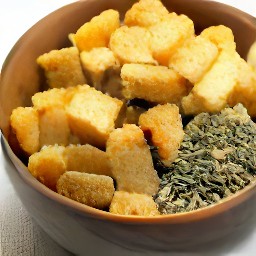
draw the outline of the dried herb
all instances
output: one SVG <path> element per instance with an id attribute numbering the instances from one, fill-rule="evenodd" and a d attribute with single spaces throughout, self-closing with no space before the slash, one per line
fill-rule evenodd
<path id="1" fill-rule="evenodd" d="M 152 154 L 156 170 L 160 167 L 160 171 L 163 175 L 158 193 L 154 197 L 155 201 L 158 205 L 159 211 L 163 214 L 191 211 L 217 202 L 243 188 L 251 182 L 256 174 L 256 125 L 250 118 L 245 108 L 240 103 L 233 108 L 226 108 L 220 114 L 211 115 L 207 113 L 203 113 L 196 116 L 184 129 L 185 133 L 184 139 L 181 145 L 178 158 L 174 161 L 170 167 L 165 167 L 157 155 L 156 148 L 152 149 Z"/>

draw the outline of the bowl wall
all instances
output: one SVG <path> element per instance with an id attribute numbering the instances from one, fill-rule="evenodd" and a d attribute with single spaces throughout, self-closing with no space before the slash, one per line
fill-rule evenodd
<path id="1" fill-rule="evenodd" d="M 33 178 L 19 159 L 14 155 L 3 136 L 2 143 L 6 160 L 6 168 L 16 191 L 27 210 L 42 228 L 58 243 L 71 252 L 81 255 L 102 255 L 94 253 L 98 250 L 102 250 L 107 255 L 118 255 L 114 253 L 127 249 L 140 252 L 151 251 L 159 252 L 164 251 L 195 251 L 211 247 L 216 249 L 215 239 L 220 247 L 224 236 L 226 246 L 229 240 L 234 242 L 249 233 L 255 218 L 256 211 L 255 184 L 251 185 L 236 196 L 220 204 L 187 214 L 152 218 L 132 218 L 112 215 L 79 204 L 54 193 Z M 69 45 L 67 37 L 69 33 L 74 32 L 84 23 L 102 11 L 109 8 L 118 9 L 122 14 L 135 2 L 128 0 L 90 0 L 76 2 L 62 8 L 47 16 L 32 27 L 15 45 L 3 65 L 0 89 L 0 127 L 6 139 L 8 137 L 9 129 L 9 119 L 12 109 L 18 106 L 27 106 L 31 104 L 31 96 L 37 91 L 42 89 L 42 75 L 35 61 L 38 56 L 53 49 L 59 49 Z M 207 26 L 222 24 L 228 26 L 233 30 L 239 53 L 245 58 L 251 44 L 256 40 L 256 24 L 254 18 L 234 8 L 210 1 L 198 0 L 173 0 L 163 2 L 168 9 L 180 13 L 186 14 L 195 22 L 196 30 L 200 31 Z"/>

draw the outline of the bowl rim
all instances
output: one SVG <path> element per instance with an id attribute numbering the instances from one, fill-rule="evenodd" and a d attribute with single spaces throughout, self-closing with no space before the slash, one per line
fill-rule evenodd
<path id="1" fill-rule="evenodd" d="M 0 127 L 1 144 L 5 158 L 10 160 L 15 168 L 13 171 L 17 171 L 20 176 L 27 185 L 49 199 L 54 201 L 75 211 L 79 214 L 85 214 L 95 218 L 109 221 L 119 223 L 136 224 L 140 223 L 147 224 L 186 223 L 200 220 L 215 216 L 231 209 L 237 206 L 255 194 L 256 179 L 248 185 L 234 194 L 225 198 L 214 204 L 195 210 L 187 212 L 154 216 L 145 216 L 123 215 L 115 214 L 88 206 L 63 196 L 53 191 L 41 183 L 30 174 L 27 168 L 13 152 L 8 143 Z M 72 5 L 76 5 L 82 2 L 86 2 L 90 0 L 78 0 L 76 1 L 61 7 L 48 14 L 38 21 L 25 32 L 17 41 L 5 59 L 2 68 L 2 73 L 4 73 L 5 68 L 8 66 L 7 61 L 11 52 L 12 52 L 14 48 L 30 30 L 49 16 L 53 15 L 57 12 Z M 235 15 L 243 15 L 244 19 L 249 20 L 256 21 L 256 18 L 249 14 L 235 7 L 213 0 L 191 0 L 194 2 L 204 2 L 210 5 L 216 5 L 220 7 L 229 9 Z M 0 78 L 0 87 L 1 85 L 1 76 Z"/>

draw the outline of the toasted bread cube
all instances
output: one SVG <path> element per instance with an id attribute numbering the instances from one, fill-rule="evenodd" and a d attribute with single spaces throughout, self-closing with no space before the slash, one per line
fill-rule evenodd
<path id="1" fill-rule="evenodd" d="M 34 108 L 38 110 L 39 111 L 43 111 L 48 108 L 51 107 L 55 106 L 58 107 L 64 107 L 65 104 L 66 90 L 65 88 L 54 88 L 52 89 L 48 89 L 47 91 L 39 92 L 35 93 L 32 97 L 32 101 Z"/>
<path id="2" fill-rule="evenodd" d="M 110 207 L 109 212 L 115 214 L 126 215 L 147 216 L 155 216 L 160 215 L 159 210 L 158 212 L 156 204 L 151 196 L 144 194 L 131 193 L 123 191 L 115 191 Z"/>
<path id="3" fill-rule="evenodd" d="M 88 144 L 84 145 L 70 145 L 65 148 L 64 154 L 65 160 L 67 164 L 67 170 L 69 171 L 73 171 L 90 173 L 109 176 L 112 176 L 112 174 L 109 160 L 107 155 L 106 152 L 99 150 L 99 149 Z"/>
<path id="4" fill-rule="evenodd" d="M 10 117 L 10 124 L 12 128 L 12 131 L 15 133 L 21 148 L 26 154 L 30 155 L 38 151 L 40 146 L 39 145 L 39 119 L 37 111 L 31 107 L 19 107 L 15 109 L 14 109 Z"/>
<path id="5" fill-rule="evenodd" d="M 154 169 L 151 155 L 149 147 L 146 143 L 144 137 L 142 130 L 138 126 L 131 124 L 126 124 L 121 128 L 117 128 L 111 133 L 107 142 L 107 146 L 106 151 L 109 157 L 112 169 L 113 176 L 116 181 L 117 190 L 153 195 L 157 192 L 159 184 L 159 179 L 157 173 Z"/>
<path id="6" fill-rule="evenodd" d="M 168 19 L 163 20 L 162 22 L 158 23 L 148 29 L 152 35 L 152 39 L 150 40 L 151 44 L 151 48 L 153 52 L 153 57 L 162 65 L 168 66 L 169 60 L 170 58 L 175 52 L 179 47 L 181 47 L 185 40 L 190 38 L 194 36 L 194 26 L 193 21 L 184 15 L 175 16 L 171 15 Z"/>
<path id="7" fill-rule="evenodd" d="M 115 10 L 110 9 L 105 11 L 104 11 L 97 16 L 93 17 L 90 21 L 81 26 L 73 36 L 74 41 L 80 52 L 83 51 L 89 51 L 93 48 L 98 47 L 107 47 L 109 43 L 110 35 L 120 26 L 119 13 Z"/>
<path id="8" fill-rule="evenodd" d="M 132 27 L 122 26 L 115 31 L 111 36 L 109 45 L 110 49 L 114 52 L 115 56 L 117 57 L 121 64 L 128 63 L 137 63 L 156 64 L 157 62 L 153 59 L 152 54 L 150 47 L 150 42 L 151 38 L 150 34 L 148 30 L 144 28 L 136 26 Z"/>
<path id="9" fill-rule="evenodd" d="M 112 176 L 109 160 L 106 153 L 90 145 L 70 145 L 66 147 L 57 145 L 52 146 L 44 146 L 41 151 L 34 154 L 30 156 L 29 161 L 28 168 L 32 175 L 45 185 L 54 190 L 56 190 L 56 183 L 60 176 L 62 174 L 67 171 L 73 171 L 90 173 L 95 174 Z"/>
<path id="10" fill-rule="evenodd" d="M 230 106 L 234 106 L 238 103 L 242 103 L 247 110 L 249 115 L 252 117 L 256 117 L 256 96 L 255 98 L 256 92 L 256 73 L 253 68 L 253 67 L 249 65 L 246 61 L 239 56 L 238 56 L 237 60 L 238 68 L 238 82 L 235 87 L 233 92 L 228 100 L 228 102 Z"/>
<path id="11" fill-rule="evenodd" d="M 115 70 L 120 69 L 120 65 L 118 61 L 115 57 L 113 52 L 108 48 L 104 47 L 97 47 L 99 48 L 94 48 L 90 51 L 84 51 L 80 53 L 81 62 L 84 70 L 89 74 L 91 80 L 93 85 L 97 90 L 101 90 L 102 88 L 102 81 L 104 77 L 105 72 L 110 69 L 111 69 Z"/>
<path id="12" fill-rule="evenodd" d="M 168 103 L 166 102 L 176 103 L 180 102 L 182 97 L 188 94 L 186 83 L 186 79 L 184 78 L 176 72 L 164 66 L 157 66 L 138 64 L 125 64 L 121 70 L 121 77 L 123 81 L 123 94 L 127 99 L 138 98 L 144 99 L 151 102 L 162 103 Z"/>
<path id="13" fill-rule="evenodd" d="M 75 92 L 75 87 L 64 89 L 66 88 L 55 88 L 47 90 L 48 91 L 39 92 L 32 96 L 32 102 L 39 115 L 40 144 L 40 148 L 46 145 L 52 145 L 56 144 L 63 145 L 68 145 L 70 141 L 70 130 L 68 120 L 65 109 L 65 104 L 67 104 L 69 98 Z"/>
<path id="14" fill-rule="evenodd" d="M 35 153 L 29 157 L 28 168 L 28 169 L 32 175 L 42 183 L 52 190 L 56 191 L 56 185 L 57 181 L 62 174 L 66 171 L 66 164 L 63 157 L 63 153 L 65 149 L 65 147 L 61 146 L 47 146 L 43 148 L 42 148 L 40 152 Z"/>
<path id="15" fill-rule="evenodd" d="M 32 97 L 32 101 L 34 108 L 40 112 L 42 112 L 49 108 L 54 107 L 65 108 L 65 106 L 70 100 L 73 96 L 78 90 L 80 86 L 73 86 L 75 87 L 63 88 L 54 88 L 46 90 L 47 91 L 39 92 L 35 93 Z"/>
<path id="16" fill-rule="evenodd" d="M 169 61 L 169 67 L 172 68 L 181 75 L 188 79 L 192 83 L 197 83 L 209 69 L 217 57 L 218 55 L 218 49 L 215 44 L 210 41 L 209 40 L 199 36 L 191 38 L 192 39 L 188 40 L 180 47 L 179 47 Z"/>
<path id="17" fill-rule="evenodd" d="M 238 73 L 237 70 L 237 66 L 235 58 L 236 54 L 235 52 L 227 51 L 222 51 L 219 55 L 217 59 L 211 68 L 198 83 L 195 84 L 190 94 L 182 99 L 182 106 L 185 114 L 190 115 L 194 115 L 203 112 L 207 112 L 214 113 L 218 112 L 227 106 L 227 101 L 233 90 L 237 82 Z"/>
<path id="18" fill-rule="evenodd" d="M 139 2 L 134 4 L 126 13 L 125 15 L 124 24 L 128 26 L 135 26 L 148 27 L 153 25 L 161 21 L 164 17 L 168 15 L 169 12 L 159 0 L 140 0 Z"/>
<path id="19" fill-rule="evenodd" d="M 236 44 L 234 40 L 234 36 L 232 30 L 228 27 L 223 25 L 219 25 L 217 26 L 211 26 L 205 29 L 201 32 L 200 36 L 209 40 L 217 46 L 219 50 L 224 50 L 222 49 L 234 51 L 236 48 Z"/>
<path id="20" fill-rule="evenodd" d="M 247 60 L 248 64 L 250 64 L 255 70 L 256 72 L 256 41 L 255 41 L 250 48 L 247 56 Z"/>
<path id="21" fill-rule="evenodd" d="M 115 190 L 114 187 L 114 183 L 112 178 L 107 176 L 84 173 L 72 171 L 63 174 L 60 178 L 57 183 L 57 192 L 62 195 L 76 201 L 89 206 L 99 209 L 104 209 L 108 208 L 111 202 Z"/>
<path id="22" fill-rule="evenodd" d="M 47 82 L 50 88 L 58 88 L 65 87 L 65 88 L 78 85 L 79 84 L 83 84 L 87 82 L 84 76 L 80 62 L 79 52 L 76 47 L 70 47 L 68 48 L 64 48 L 60 50 L 53 50 L 38 57 L 36 62 L 44 69 L 46 78 L 47 78 Z"/>
<path id="23" fill-rule="evenodd" d="M 145 132 L 149 131 L 152 136 L 151 139 L 154 146 L 158 147 L 158 152 L 163 161 L 166 165 L 170 165 L 178 156 L 178 151 L 181 143 L 183 139 L 184 135 L 183 127 L 181 117 L 179 113 L 179 109 L 176 105 L 172 104 L 167 104 L 163 105 L 158 105 L 152 108 L 151 108 L 140 116 L 139 121 L 140 128 Z"/>
<path id="24" fill-rule="evenodd" d="M 65 109 L 63 108 L 53 107 L 49 107 L 43 111 L 39 112 L 39 119 L 40 141 L 40 148 L 44 146 L 45 145 L 52 145 L 56 144 L 65 146 L 69 144 L 70 131 L 69 124 Z"/>
<path id="25" fill-rule="evenodd" d="M 120 110 L 122 106 L 123 102 L 117 99 L 104 94 L 101 92 L 87 85 L 79 86 L 78 90 L 67 105 L 66 110 L 68 115 L 70 127 L 74 134 L 78 136 L 83 144 L 88 143 L 97 147 L 104 148 L 105 144 L 110 132 L 115 129 L 115 121 L 117 118 Z"/>

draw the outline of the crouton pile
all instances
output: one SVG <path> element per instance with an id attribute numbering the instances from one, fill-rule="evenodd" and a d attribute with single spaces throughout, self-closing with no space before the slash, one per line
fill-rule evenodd
<path id="1" fill-rule="evenodd" d="M 194 115 L 203 112 L 215 113 L 229 105 L 234 106 L 239 102 L 244 104 L 251 116 L 256 117 L 256 99 L 253 95 L 256 91 L 256 71 L 237 53 L 233 33 L 229 28 L 221 25 L 207 28 L 196 36 L 193 21 L 186 15 L 169 12 L 159 0 L 139 0 L 127 11 L 122 22 L 118 11 L 111 9 L 102 12 L 68 35 L 72 45 L 66 48 L 53 50 L 38 57 L 36 61 L 43 70 L 49 89 L 35 94 L 32 98 L 32 107 L 19 107 L 13 110 L 10 119 L 12 141 L 17 141 L 17 146 L 28 159 L 28 169 L 33 176 L 50 189 L 66 197 L 92 207 L 108 211 L 114 214 L 151 216 L 160 215 L 153 199 L 159 188 L 160 179 L 153 165 L 150 146 L 157 147 L 160 158 L 167 167 L 178 157 L 178 151 L 184 135 L 181 116 Z M 147 107 L 130 103 L 136 101 L 146 103 Z"/>

